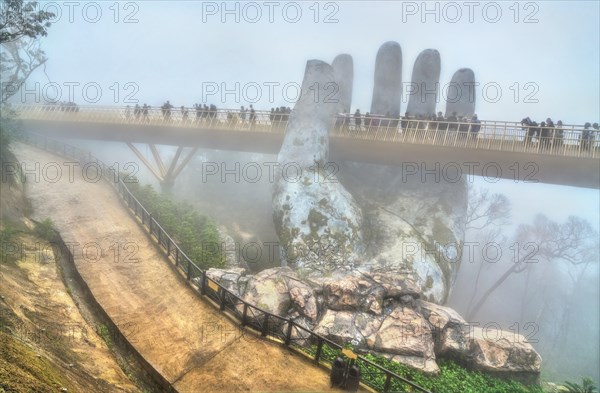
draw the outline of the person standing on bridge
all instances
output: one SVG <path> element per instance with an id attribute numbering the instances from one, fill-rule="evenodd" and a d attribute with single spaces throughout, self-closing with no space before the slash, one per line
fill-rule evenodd
<path id="1" fill-rule="evenodd" d="M 541 135 L 546 137 L 542 139 L 542 147 L 547 148 L 553 145 L 554 143 L 554 128 L 555 126 L 551 118 L 547 118 L 546 121 L 546 125 L 545 132 L 543 130 Z"/>
<path id="2" fill-rule="evenodd" d="M 476 114 L 474 114 L 471 119 L 470 130 L 470 135 L 472 140 L 476 140 L 481 127 L 481 123 Z"/>
<path id="3" fill-rule="evenodd" d="M 558 150 L 559 149 L 563 147 L 564 142 L 564 137 L 563 124 L 561 120 L 557 120 L 556 126 L 554 130 L 554 144 Z"/>
<path id="4" fill-rule="evenodd" d="M 185 121 L 189 118 L 188 117 L 189 113 L 187 108 L 186 108 L 182 105 L 180 109 L 181 109 L 182 116 L 182 120 Z"/>
<path id="5" fill-rule="evenodd" d="M 143 118 L 145 122 L 149 122 L 149 118 L 148 114 L 149 112 L 150 106 L 144 103 L 142 109 L 143 114 Z"/>
<path id="6" fill-rule="evenodd" d="M 254 109 L 252 103 L 250 106 L 250 116 L 249 114 L 250 128 L 252 129 L 254 127 L 256 119 L 256 113 Z"/>
<path id="7" fill-rule="evenodd" d="M 245 123 L 247 111 L 249 111 L 243 106 L 241 106 L 240 113 L 240 118 L 243 124 L 244 123 Z"/>
<path id="8" fill-rule="evenodd" d="M 594 132 L 590 129 L 591 125 L 588 121 L 584 124 L 584 128 L 580 135 L 580 145 L 582 149 L 586 150 L 590 150 L 592 143 L 593 133 Z"/>
<path id="9" fill-rule="evenodd" d="M 357 109 L 354 114 L 355 125 L 356 131 L 360 131 L 361 129 L 361 122 L 362 124 L 361 118 L 361 114 L 359 109 Z"/>

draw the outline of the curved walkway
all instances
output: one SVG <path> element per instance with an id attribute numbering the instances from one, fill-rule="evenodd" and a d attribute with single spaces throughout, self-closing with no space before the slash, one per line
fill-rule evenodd
<path id="1" fill-rule="evenodd" d="M 170 266 L 123 206 L 117 194 L 103 182 L 91 183 L 93 175 L 89 174 L 85 181 L 80 167 L 74 166 L 73 177 L 69 176 L 67 160 L 30 146 L 15 143 L 14 151 L 17 157 L 31 169 L 39 163 L 40 172 L 57 165 L 63 170 L 59 181 L 51 182 L 51 175 L 39 176 L 28 175 L 26 191 L 34 210 L 33 217 L 37 220 L 51 218 L 66 244 L 71 248 L 77 268 L 97 300 L 136 349 L 181 392 L 287 391 L 321 392 L 330 391 L 328 373 L 323 369 L 313 366 L 309 360 L 274 343 L 262 340 L 241 331 L 223 315 L 198 298 Z"/>

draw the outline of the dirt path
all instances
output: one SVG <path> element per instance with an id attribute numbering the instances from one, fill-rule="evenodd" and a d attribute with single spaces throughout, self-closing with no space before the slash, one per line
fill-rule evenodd
<path id="1" fill-rule="evenodd" d="M 51 218 L 66 244 L 72 249 L 76 266 L 98 301 L 140 353 L 181 392 L 288 391 L 330 391 L 327 372 L 310 364 L 306 359 L 276 344 L 242 334 L 236 326 L 212 307 L 197 297 L 189 287 L 185 286 L 123 206 L 115 192 L 103 182 L 93 182 L 93 168 L 84 179 L 80 166 L 75 166 L 74 176 L 70 179 L 67 160 L 26 145 L 16 144 L 14 150 L 19 160 L 32 166 L 39 161 L 42 174 L 37 180 L 28 175 L 26 192 L 34 208 L 33 218 L 37 220 Z M 57 182 L 49 175 L 43 176 L 44 168 L 50 171 L 55 164 L 62 168 L 62 176 Z"/>
<path id="2" fill-rule="evenodd" d="M 106 344 L 95 332 L 95 327 L 90 325 L 83 317 L 64 285 L 58 266 L 58 262 L 53 258 L 52 249 L 48 243 L 27 235 L 19 238 L 22 258 L 15 264 L 4 261 L 0 262 L 0 275 L 2 300 L 0 311 L 4 313 L 1 319 L 4 324 L 10 321 L 16 338 L 22 340 L 42 358 L 57 366 L 57 373 L 67 380 L 61 386 L 69 385 L 69 391 L 84 392 L 140 392 L 119 367 Z M 29 358 L 15 363 L 3 370 L 9 373 L 1 377 L 11 388 L 22 389 L 16 391 L 44 391 L 44 386 L 27 374 L 37 374 L 31 371 L 33 361 Z M 5 356 L 15 356 L 15 352 Z M 8 344 L 0 341 L 0 345 Z"/>

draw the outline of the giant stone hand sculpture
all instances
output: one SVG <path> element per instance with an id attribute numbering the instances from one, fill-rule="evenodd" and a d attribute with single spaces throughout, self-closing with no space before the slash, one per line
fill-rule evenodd
<path id="1" fill-rule="evenodd" d="M 329 159 L 329 128 L 336 113 L 350 111 L 353 73 L 352 58 L 348 55 L 340 55 L 330 64 L 313 59 L 307 63 L 301 97 L 294 107 L 278 159 L 280 171 L 273 191 L 273 210 L 275 227 L 283 249 L 282 260 L 293 268 L 315 279 L 358 275 L 362 277 L 385 276 L 390 279 L 410 274 L 421 289 L 422 297 L 439 304 L 445 302 L 459 263 L 448 257 L 445 246 L 452 245 L 453 253 L 459 252 L 463 242 L 467 194 L 465 181 L 450 182 L 433 180 L 425 181 L 418 174 L 407 181 L 398 167 L 349 162 L 329 163 L 340 169 L 336 177 L 326 170 Z M 400 114 L 402 56 L 400 45 L 394 42 L 385 42 L 377 54 L 371 112 L 396 117 Z M 426 87 L 429 92 L 439 84 L 440 58 L 437 50 L 426 50 L 419 55 L 414 67 L 412 81 Z M 419 95 L 409 100 L 409 107 L 419 115 L 434 114 L 437 94 Z M 473 73 L 460 70 L 457 79 L 458 84 L 473 78 Z M 462 101 L 454 107 L 465 113 L 473 111 Z M 338 88 L 337 100 L 329 100 L 334 83 Z"/>

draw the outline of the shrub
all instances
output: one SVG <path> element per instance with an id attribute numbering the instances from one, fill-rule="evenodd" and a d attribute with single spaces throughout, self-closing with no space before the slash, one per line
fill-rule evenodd
<path id="1" fill-rule="evenodd" d="M 130 191 L 180 247 L 184 253 L 202 269 L 225 266 L 225 256 L 221 248 L 221 241 L 216 224 L 209 217 L 200 214 L 189 204 L 174 201 L 168 196 L 157 192 L 149 185 L 141 186 L 137 179 L 126 184 Z"/>
<path id="2" fill-rule="evenodd" d="M 46 218 L 46 219 L 42 221 L 35 224 L 34 233 L 39 237 L 50 242 L 56 241 L 58 233 L 54 227 L 54 223 L 50 218 Z"/>

